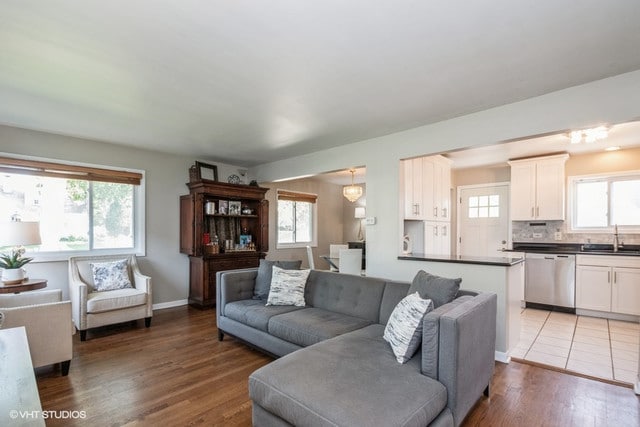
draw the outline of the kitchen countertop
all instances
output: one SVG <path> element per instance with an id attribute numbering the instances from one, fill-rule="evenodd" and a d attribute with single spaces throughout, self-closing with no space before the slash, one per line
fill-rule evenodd
<path id="1" fill-rule="evenodd" d="M 414 253 L 398 256 L 398 259 L 404 260 L 425 261 L 429 261 L 453 263 L 473 264 L 493 266 L 512 266 L 520 263 L 524 261 L 524 258 L 515 256 L 491 257 L 469 256 L 443 255 L 424 254 L 418 253 Z"/>
<path id="2" fill-rule="evenodd" d="M 565 243 L 546 243 L 524 242 L 513 242 L 513 249 L 509 250 L 505 250 L 505 252 L 519 252 L 542 253 L 565 254 L 594 255 L 632 256 L 640 256 L 640 245 L 622 245 L 617 252 L 613 252 L 613 244 L 597 244 Z"/>

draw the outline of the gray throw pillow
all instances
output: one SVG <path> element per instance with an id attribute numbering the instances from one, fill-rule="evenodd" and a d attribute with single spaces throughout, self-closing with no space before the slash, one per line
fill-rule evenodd
<path id="1" fill-rule="evenodd" d="M 263 300 L 268 298 L 272 277 L 272 269 L 274 265 L 280 268 L 288 270 L 299 270 L 302 263 L 302 260 L 280 261 L 270 261 L 261 259 L 259 264 L 258 271 L 255 283 L 253 299 L 259 299 Z"/>
<path id="2" fill-rule="evenodd" d="M 410 294 L 400 301 L 394 309 L 385 328 L 383 337 L 391 346 L 393 352 L 398 362 L 402 364 L 406 363 L 415 353 L 419 347 L 422 339 L 423 321 L 425 314 L 433 309 L 432 299 L 421 299 L 417 291 Z"/>
<path id="3" fill-rule="evenodd" d="M 418 292 L 421 298 L 433 300 L 434 308 L 435 308 L 453 301 L 457 295 L 462 279 L 460 278 L 453 279 L 436 276 L 420 270 L 416 275 L 406 295 Z"/>

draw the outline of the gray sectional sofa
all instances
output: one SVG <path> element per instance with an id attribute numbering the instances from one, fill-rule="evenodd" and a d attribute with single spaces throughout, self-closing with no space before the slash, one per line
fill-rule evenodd
<path id="1" fill-rule="evenodd" d="M 253 406 L 253 424 L 260 426 L 459 426 L 483 393 L 487 394 L 494 367 L 496 295 L 460 291 L 453 301 L 435 308 L 424 317 L 422 343 L 417 353 L 405 364 L 398 363 L 389 344 L 383 338 L 384 328 L 395 306 L 406 296 L 411 284 L 316 270 L 310 272 L 305 290 L 306 307 L 282 306 L 265 306 L 265 300 L 256 296 L 257 268 L 222 272 L 217 274 L 217 324 L 220 341 L 227 334 L 280 358 L 254 372 L 249 379 L 249 391 Z"/>

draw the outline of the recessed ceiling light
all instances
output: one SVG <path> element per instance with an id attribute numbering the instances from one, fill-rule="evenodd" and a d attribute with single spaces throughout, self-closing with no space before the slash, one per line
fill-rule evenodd
<path id="1" fill-rule="evenodd" d="M 610 146 L 605 149 L 605 151 L 615 151 L 620 150 L 620 147 L 618 146 Z"/>

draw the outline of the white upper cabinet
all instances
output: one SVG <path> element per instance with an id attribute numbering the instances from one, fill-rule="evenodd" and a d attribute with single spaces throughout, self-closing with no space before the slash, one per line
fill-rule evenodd
<path id="1" fill-rule="evenodd" d="M 564 166 L 569 154 L 561 154 L 552 156 L 510 161 L 511 171 L 511 220 L 564 220 L 565 216 L 565 177 Z"/>
<path id="2" fill-rule="evenodd" d="M 401 162 L 402 192 L 404 211 L 404 219 L 423 220 L 450 221 L 450 214 L 451 169 L 450 160 L 438 155 L 405 160 Z"/>

